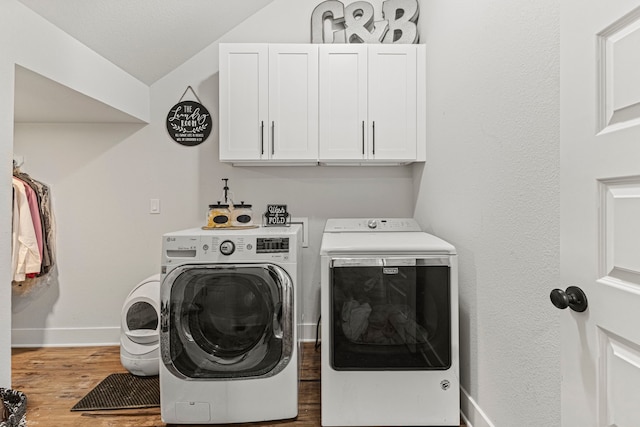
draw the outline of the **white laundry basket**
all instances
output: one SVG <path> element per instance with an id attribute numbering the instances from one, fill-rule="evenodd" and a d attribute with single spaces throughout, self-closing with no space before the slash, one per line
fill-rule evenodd
<path id="1" fill-rule="evenodd" d="M 122 365 L 131 373 L 138 376 L 153 376 L 159 374 L 159 327 L 160 323 L 159 308 L 160 275 L 156 274 L 147 278 L 134 287 L 126 299 L 122 310 L 121 321 L 120 352 Z"/>

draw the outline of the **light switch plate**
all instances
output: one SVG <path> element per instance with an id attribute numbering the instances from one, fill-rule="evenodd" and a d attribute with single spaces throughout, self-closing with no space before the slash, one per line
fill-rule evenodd
<path id="1" fill-rule="evenodd" d="M 158 199 L 150 199 L 150 204 L 149 213 L 152 214 L 159 214 L 160 212 L 160 200 Z"/>

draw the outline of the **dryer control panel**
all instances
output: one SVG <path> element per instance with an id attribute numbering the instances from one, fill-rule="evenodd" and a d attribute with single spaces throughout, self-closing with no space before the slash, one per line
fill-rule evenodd
<path id="1" fill-rule="evenodd" d="M 339 218 L 335 219 L 328 219 L 325 225 L 324 233 L 342 233 L 346 232 L 350 233 L 359 232 L 419 232 L 421 229 L 417 222 L 411 218 L 350 218 L 342 219 Z"/>

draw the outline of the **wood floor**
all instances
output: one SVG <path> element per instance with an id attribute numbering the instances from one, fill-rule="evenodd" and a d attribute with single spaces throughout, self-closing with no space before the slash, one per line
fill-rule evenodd
<path id="1" fill-rule="evenodd" d="M 12 388 L 27 394 L 27 419 L 29 427 L 64 427 L 77 426 L 100 427 L 162 427 L 167 426 L 161 420 L 159 407 L 139 410 L 125 410 L 70 412 L 72 407 L 101 381 L 111 373 L 126 372 L 120 363 L 119 346 L 100 347 L 12 349 Z M 320 426 L 320 360 L 319 351 L 315 351 L 312 343 L 305 343 L 299 401 L 299 416 L 294 420 L 246 424 L 233 424 L 234 427 L 292 426 L 301 427 Z"/>

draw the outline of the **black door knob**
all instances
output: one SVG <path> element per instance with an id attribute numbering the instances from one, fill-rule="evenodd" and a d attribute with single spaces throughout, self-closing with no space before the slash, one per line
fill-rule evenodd
<path id="1" fill-rule="evenodd" d="M 569 286 L 565 291 L 558 289 L 551 290 L 550 299 L 554 306 L 560 309 L 565 309 L 568 307 L 577 312 L 583 312 L 588 308 L 588 303 L 586 295 L 579 287 L 573 286 Z"/>

